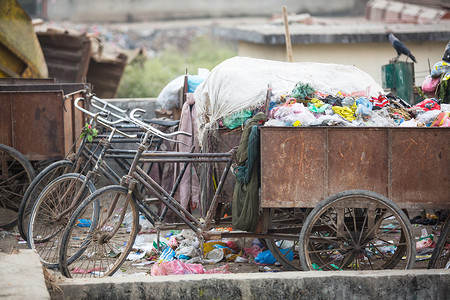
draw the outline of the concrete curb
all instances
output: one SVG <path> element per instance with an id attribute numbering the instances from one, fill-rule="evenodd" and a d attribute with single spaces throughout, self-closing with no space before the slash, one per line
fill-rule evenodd
<path id="1" fill-rule="evenodd" d="M 228 274 L 193 275 L 185 275 L 153 277 L 149 276 L 139 277 L 125 277 L 94 279 L 68 279 L 59 285 L 64 294 L 53 293 L 51 298 L 58 299 L 212 299 L 367 299 L 447 299 L 450 292 L 450 270 L 389 270 L 387 271 L 331 272 L 292 272 L 270 273 Z"/>
<path id="2" fill-rule="evenodd" d="M 51 299 L 45 283 L 45 279 L 43 273 L 43 267 L 36 253 L 32 250 L 21 250 L 17 253 L 11 254 L 0 253 L 0 299 Z"/>

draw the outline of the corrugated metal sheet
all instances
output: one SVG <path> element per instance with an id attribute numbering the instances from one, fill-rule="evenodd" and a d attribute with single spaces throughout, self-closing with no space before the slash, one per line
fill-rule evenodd
<path id="1" fill-rule="evenodd" d="M 49 77 L 55 77 L 59 83 L 72 83 L 85 81 L 88 70 L 91 53 L 91 44 L 89 39 L 85 34 L 75 33 L 70 33 L 66 31 L 60 31 L 49 29 L 46 31 L 37 33 L 48 67 Z"/>
<path id="2" fill-rule="evenodd" d="M 100 56 L 93 56 L 90 61 L 87 77 L 88 82 L 93 85 L 93 91 L 98 97 L 103 98 L 113 98 L 116 96 L 117 92 L 125 67 L 127 63 L 127 55 L 120 53 L 114 59 L 106 58 L 104 59 Z"/>

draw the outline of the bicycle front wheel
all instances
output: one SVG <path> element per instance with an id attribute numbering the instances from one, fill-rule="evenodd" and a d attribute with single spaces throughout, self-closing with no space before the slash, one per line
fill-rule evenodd
<path id="1" fill-rule="evenodd" d="M 84 175 L 76 173 L 70 173 L 61 176 L 52 181 L 41 193 L 35 203 L 30 217 L 28 231 L 28 237 L 27 241 L 30 248 L 36 250 L 42 263 L 49 268 L 53 268 L 58 267 L 59 259 L 59 247 L 64 229 L 71 215 L 78 205 L 85 198 L 95 191 L 94 185 L 89 180 L 84 184 L 87 179 Z"/>
<path id="2" fill-rule="evenodd" d="M 17 222 L 17 214 L 23 196 L 28 186 L 35 177 L 35 170 L 25 156 L 15 149 L 6 145 L 0 144 L 0 228 L 9 229 L 15 226 Z"/>
<path id="3" fill-rule="evenodd" d="M 450 244 L 450 217 L 447 218 L 443 226 L 442 225 L 441 233 L 435 247 L 428 265 L 428 269 L 442 269 L 440 268 L 449 269 L 450 267 L 450 250 L 448 245 Z"/>
<path id="4" fill-rule="evenodd" d="M 110 276 L 118 270 L 127 257 L 134 243 L 137 234 L 139 221 L 137 205 L 131 195 L 125 187 L 115 185 L 99 189 L 84 201 L 76 210 L 70 219 L 62 238 L 59 262 L 62 274 L 67 277 L 97 277 Z M 92 222 L 88 219 L 92 216 L 91 208 L 95 202 L 99 207 L 99 214 L 97 219 Z"/>

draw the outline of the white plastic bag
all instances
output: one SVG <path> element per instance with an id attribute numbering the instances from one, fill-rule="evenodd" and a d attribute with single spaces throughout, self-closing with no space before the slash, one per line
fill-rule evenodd
<path id="1" fill-rule="evenodd" d="M 161 108 L 166 109 L 172 109 L 179 106 L 179 100 L 180 92 L 183 88 L 184 84 L 184 75 L 183 75 L 176 78 L 167 84 L 160 93 L 157 98 L 156 102 Z"/>

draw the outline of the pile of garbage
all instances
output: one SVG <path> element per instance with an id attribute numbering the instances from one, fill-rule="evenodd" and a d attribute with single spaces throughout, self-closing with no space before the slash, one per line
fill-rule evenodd
<path id="1" fill-rule="evenodd" d="M 262 267 L 262 271 L 272 270 L 266 266 L 278 263 L 270 252 L 258 239 L 254 239 L 250 245 L 244 245 L 242 239 L 232 239 L 212 240 L 204 242 L 202 246 L 198 238 L 192 230 L 169 230 L 165 236 L 158 239 L 156 233 L 148 234 L 139 234 L 136 239 L 131 252 L 126 259 L 133 262 L 132 266 L 150 267 L 147 273 L 152 276 L 171 275 L 200 274 L 225 273 L 231 273 L 229 262 L 240 263 L 251 263 Z M 225 263 L 215 268 L 207 269 L 203 266 L 217 264 L 219 263 Z"/>
<path id="2" fill-rule="evenodd" d="M 450 127 L 450 106 L 431 96 L 413 106 L 402 99 L 384 91 L 369 75 L 354 66 L 333 64 L 313 63 L 288 63 L 244 57 L 235 57 L 224 61 L 213 69 L 195 89 L 194 96 L 197 113 L 199 140 L 201 144 L 206 133 L 214 131 L 221 127 L 233 129 L 238 127 L 257 113 L 262 111 L 267 114 L 266 126 L 342 126 L 353 127 L 357 126 L 376 127 L 398 126 L 413 127 L 423 127 L 427 126 Z"/>
<path id="3" fill-rule="evenodd" d="M 413 106 L 391 94 L 368 97 L 363 95 L 338 93 L 334 95 L 317 91 L 309 84 L 297 83 L 291 94 L 270 101 L 268 120 L 264 126 L 317 126 L 382 127 L 396 126 L 403 127 L 450 127 L 450 105 L 446 104 L 440 105 L 436 98 L 428 98 Z"/>

